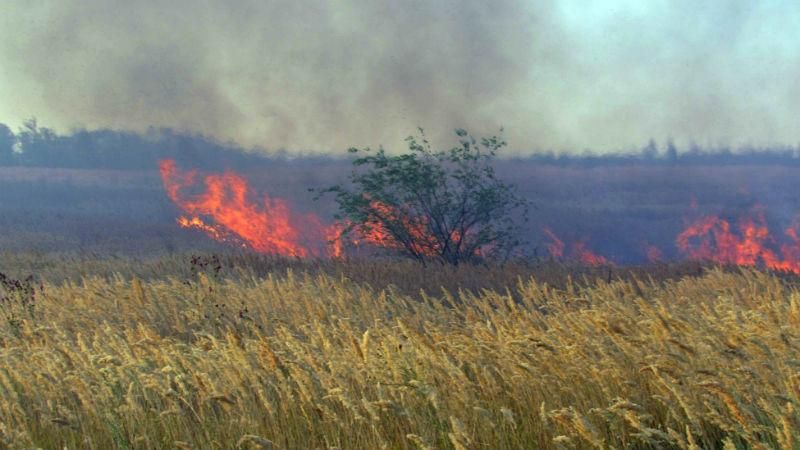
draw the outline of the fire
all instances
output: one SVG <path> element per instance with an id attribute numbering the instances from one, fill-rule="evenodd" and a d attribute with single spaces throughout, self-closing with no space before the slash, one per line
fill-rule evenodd
<path id="1" fill-rule="evenodd" d="M 651 244 L 646 244 L 644 250 L 645 254 L 647 258 L 649 263 L 657 263 L 663 261 L 663 254 L 662 250 L 655 246 Z"/>
<path id="2" fill-rule="evenodd" d="M 448 250 L 434 238 L 424 216 L 416 217 L 377 201 L 371 202 L 372 216 L 355 229 L 355 237 L 345 243 L 340 237 L 351 224 L 343 223 L 325 224 L 315 213 L 303 214 L 292 211 L 285 200 L 264 195 L 260 198 L 253 192 L 245 178 L 231 171 L 206 175 L 201 180 L 197 170 L 180 171 L 173 160 L 163 160 L 158 163 L 167 196 L 185 213 L 176 220 L 180 227 L 200 230 L 215 240 L 249 248 L 262 253 L 296 257 L 342 257 L 346 245 L 368 245 L 392 249 L 405 249 L 405 242 L 419 256 L 438 256 Z M 779 240 L 772 236 L 762 207 L 756 205 L 751 212 L 734 223 L 714 215 L 703 216 L 690 223 L 675 239 L 678 249 L 689 258 L 743 266 L 759 266 L 800 275 L 800 220 L 786 228 Z M 609 259 L 590 250 L 585 239 L 567 245 L 548 227 L 542 230 L 550 240 L 546 247 L 553 258 L 566 258 L 588 265 L 612 265 Z M 653 245 L 645 245 L 645 253 L 651 262 L 660 261 L 664 258 L 661 250 Z M 408 234 L 397 239 L 387 226 L 397 223 Z M 464 245 L 459 232 L 453 231 L 448 241 L 454 245 Z M 697 211 L 697 202 L 692 199 L 691 210 Z M 187 191 L 203 188 L 200 193 L 192 194 Z M 481 248 L 473 250 L 480 255 Z"/>
<path id="3" fill-rule="evenodd" d="M 756 205 L 750 214 L 738 220 L 735 227 L 728 221 L 717 216 L 710 215 L 699 218 L 684 229 L 677 237 L 676 244 L 679 249 L 690 258 L 743 266 L 762 266 L 772 269 L 800 274 L 800 236 L 798 236 L 799 224 L 795 223 L 784 231 L 786 243 L 781 244 L 771 235 L 762 207 Z"/>
<path id="4" fill-rule="evenodd" d="M 560 239 L 548 228 L 544 228 L 543 231 L 544 233 L 551 241 L 547 246 L 549 252 L 552 257 L 558 259 L 563 258 L 564 254 L 565 246 L 564 242 Z"/>
<path id="5" fill-rule="evenodd" d="M 215 240 L 222 242 L 230 242 L 236 245 L 245 247 L 248 245 L 234 235 L 227 231 L 222 227 L 206 224 L 200 217 L 196 216 L 188 217 L 184 216 L 180 216 L 176 221 L 180 227 L 189 229 L 193 228 L 204 232 Z"/>
<path id="6" fill-rule="evenodd" d="M 586 247 L 586 244 L 584 240 L 573 243 L 573 253 L 578 261 L 584 264 L 593 266 L 602 265 L 608 265 L 612 263 L 609 260 L 603 256 L 595 253 Z"/>
<path id="7" fill-rule="evenodd" d="M 603 256 L 595 253 L 587 247 L 586 240 L 584 239 L 572 243 L 569 254 L 569 259 L 579 262 L 586 265 L 596 266 L 601 265 L 609 265 L 613 263 L 610 260 Z M 565 256 L 566 245 L 550 228 L 544 228 L 543 231 L 547 237 L 552 241 L 546 245 L 552 257 L 559 259 Z"/>
<path id="8" fill-rule="evenodd" d="M 159 164 L 162 180 L 169 198 L 186 214 L 192 216 L 178 218 L 178 224 L 183 227 L 200 229 L 214 239 L 220 241 L 230 241 L 229 236 L 234 235 L 252 249 L 261 253 L 300 257 L 319 256 L 336 256 L 341 254 L 341 244 L 336 242 L 337 227 L 323 225 L 320 219 L 314 214 L 303 215 L 292 212 L 286 201 L 265 196 L 257 203 L 246 179 L 231 171 L 205 176 L 203 180 L 205 189 L 201 194 L 185 196 L 181 192 L 197 185 L 198 174 L 195 170 L 183 172 L 177 169 L 174 160 L 161 160 Z M 215 225 L 208 225 L 200 216 L 208 217 Z"/>
<path id="9" fill-rule="evenodd" d="M 337 258 L 343 256 L 345 244 L 356 245 L 362 244 L 391 249 L 405 249 L 403 242 L 407 242 L 414 253 L 423 256 L 437 256 L 446 251 L 430 232 L 429 225 L 425 218 L 410 216 L 395 208 L 377 201 L 370 203 L 372 214 L 363 225 L 356 227 L 354 237 L 347 242 L 342 241 L 342 233 L 352 224 L 346 223 L 325 224 L 316 214 L 299 214 L 291 210 L 286 201 L 263 195 L 260 202 L 255 201 L 255 196 L 245 178 L 231 171 L 207 175 L 202 180 L 203 192 L 193 195 L 187 194 L 186 190 L 195 189 L 200 185 L 198 172 L 194 170 L 184 171 L 177 169 L 174 160 L 163 160 L 158 163 L 167 196 L 187 215 L 177 218 L 178 226 L 201 230 L 213 239 L 247 247 L 262 253 L 298 257 L 316 257 L 325 256 Z M 386 226 L 397 222 L 407 234 L 407 239 L 397 239 Z M 460 233 L 454 231 L 450 240 L 454 245 L 460 241 Z"/>
<path id="10" fill-rule="evenodd" d="M 413 253 L 424 256 L 434 256 L 439 255 L 443 252 L 442 244 L 429 232 L 429 224 L 424 216 L 416 217 L 410 217 L 390 206 L 374 199 L 370 204 L 370 208 L 373 213 L 367 219 L 365 225 L 359 229 L 361 237 L 358 241 L 390 249 L 404 249 L 404 244 L 396 239 L 386 227 L 385 223 L 399 223 L 408 234 L 408 242 Z M 455 245 L 460 239 L 460 233 L 455 229 L 450 235 L 450 242 Z"/>

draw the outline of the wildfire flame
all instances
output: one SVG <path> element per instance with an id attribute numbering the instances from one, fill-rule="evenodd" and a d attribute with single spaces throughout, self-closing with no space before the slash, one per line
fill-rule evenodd
<path id="1" fill-rule="evenodd" d="M 197 229 L 204 232 L 215 240 L 221 242 L 227 242 L 232 243 L 238 246 L 247 247 L 247 244 L 221 227 L 206 224 L 200 217 L 196 216 L 188 217 L 184 216 L 180 216 L 176 221 L 180 227 L 190 229 Z"/>
<path id="2" fill-rule="evenodd" d="M 798 236 L 799 224 L 795 223 L 784 231 L 787 242 L 780 244 L 771 236 L 762 206 L 756 205 L 750 214 L 740 219 L 734 228 L 730 222 L 715 215 L 704 216 L 691 223 L 676 239 L 676 246 L 691 259 L 707 260 L 719 263 L 746 266 L 762 266 L 775 270 L 800 274 L 800 236 Z"/>
<path id="3" fill-rule="evenodd" d="M 371 214 L 366 221 L 365 226 L 359 228 L 360 238 L 357 243 L 363 242 L 385 248 L 392 249 L 400 249 L 405 248 L 402 242 L 398 241 L 386 227 L 385 223 L 401 223 L 402 227 L 408 234 L 408 243 L 413 253 L 424 256 L 433 256 L 440 255 L 444 249 L 442 243 L 429 232 L 429 223 L 423 215 L 417 218 L 410 217 L 379 201 L 373 199 L 370 203 Z M 455 229 L 450 235 L 449 242 L 455 245 L 460 239 L 460 233 Z M 476 249 L 477 253 L 481 249 Z"/>
<path id="4" fill-rule="evenodd" d="M 186 194 L 186 191 L 200 186 L 197 170 L 180 171 L 173 160 L 163 160 L 158 163 L 166 194 L 186 215 L 177 218 L 178 226 L 201 230 L 214 240 L 248 247 L 261 253 L 298 257 L 320 256 L 341 257 L 344 252 L 345 243 L 341 238 L 342 232 L 353 224 L 346 223 L 325 224 L 316 214 L 296 214 L 284 200 L 263 195 L 260 203 L 253 200 L 255 196 L 245 178 L 231 171 L 207 175 L 202 179 L 203 192 L 194 195 Z M 390 206 L 373 200 L 370 205 L 371 214 L 362 226 L 356 227 L 354 235 L 348 243 L 357 246 L 362 244 L 391 249 L 405 249 L 403 242 L 407 242 L 414 253 L 423 256 L 438 256 L 444 250 L 443 245 L 429 232 L 429 225 L 425 218 L 409 216 Z M 387 228 L 387 224 L 398 223 L 407 234 L 407 239 L 399 240 Z M 454 230 L 449 239 L 454 246 L 460 239 L 460 233 Z"/>
<path id="5" fill-rule="evenodd" d="M 168 196 L 183 212 L 192 217 L 180 217 L 177 221 L 180 226 L 202 230 L 212 238 L 219 241 L 229 241 L 229 235 L 234 235 L 254 250 L 263 253 L 298 257 L 321 256 L 340 256 L 341 244 L 334 239 L 338 234 L 339 226 L 327 226 L 314 214 L 301 215 L 293 212 L 285 201 L 264 195 L 260 203 L 253 201 L 254 196 L 245 179 L 232 171 L 204 176 L 203 182 L 205 189 L 202 193 L 185 197 L 181 192 L 197 185 L 197 171 L 179 171 L 173 160 L 161 160 L 159 164 L 162 180 Z M 213 225 L 207 223 L 199 216 L 205 216 L 214 221 Z"/>
<path id="6" fill-rule="evenodd" d="M 571 244 L 570 251 L 568 255 L 568 259 L 574 260 L 586 265 L 596 266 L 603 265 L 611 265 L 611 261 L 604 257 L 595 253 L 587 247 L 586 240 L 579 240 Z M 549 228 L 544 228 L 542 232 L 552 241 L 546 245 L 552 257 L 560 259 L 565 257 L 566 244 Z"/>
<path id="7" fill-rule="evenodd" d="M 167 196 L 185 213 L 176 220 L 180 227 L 200 230 L 215 240 L 249 248 L 262 253 L 296 257 L 339 257 L 343 255 L 345 243 L 341 238 L 342 232 L 352 224 L 346 223 L 325 224 L 315 213 L 300 214 L 291 210 L 286 201 L 263 195 L 259 201 L 245 178 L 231 171 L 203 176 L 200 194 L 186 193 L 201 186 L 197 170 L 180 171 L 173 160 L 163 160 L 158 163 Z M 676 238 L 676 246 L 687 258 L 744 266 L 759 266 L 800 275 L 800 221 L 785 229 L 780 242 L 770 234 L 763 207 L 757 206 L 734 224 L 716 215 L 705 215 L 690 223 Z M 429 226 L 424 217 L 416 218 L 377 201 L 370 204 L 372 213 L 347 244 L 357 245 L 364 244 L 392 249 L 404 249 L 403 242 L 409 242 L 413 251 L 422 256 L 437 256 L 446 249 L 430 234 Z M 566 258 L 588 265 L 609 265 L 612 261 L 589 250 L 585 239 L 567 245 L 548 227 L 542 230 L 550 240 L 546 248 L 554 258 Z M 394 222 L 401 225 L 408 235 L 408 241 L 399 241 L 385 226 Z M 663 260 L 660 248 L 646 244 L 645 253 L 651 262 Z M 453 232 L 449 241 L 454 244 L 460 240 L 459 232 Z M 699 208 L 693 198 L 690 207 L 693 212 Z"/>

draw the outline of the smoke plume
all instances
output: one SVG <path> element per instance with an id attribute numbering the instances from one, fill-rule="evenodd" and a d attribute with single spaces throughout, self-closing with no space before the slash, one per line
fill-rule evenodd
<path id="1" fill-rule="evenodd" d="M 438 137 L 457 126 L 479 133 L 493 133 L 503 125 L 514 149 L 618 149 L 642 144 L 651 136 L 662 142 L 670 135 L 680 142 L 748 144 L 795 143 L 800 139 L 794 121 L 800 112 L 798 29 L 800 7 L 791 2 L 707 2 L 700 6 L 686 0 L 659 2 L 608 1 L 604 2 L 499 0 L 377 1 L 268 0 L 206 1 L 6 0 L 0 22 L 0 120 L 13 123 L 34 115 L 62 129 L 75 126 L 144 129 L 150 125 L 183 128 L 251 146 L 309 152 L 340 152 L 347 147 L 385 144 L 393 149 L 419 125 Z"/>

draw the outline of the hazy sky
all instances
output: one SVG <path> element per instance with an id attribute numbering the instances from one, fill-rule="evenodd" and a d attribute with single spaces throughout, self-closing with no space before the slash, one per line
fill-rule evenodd
<path id="1" fill-rule="evenodd" d="M 382 145 L 397 149 L 402 138 L 421 126 L 436 136 L 462 126 L 482 135 L 503 126 L 513 149 L 612 150 L 642 146 L 651 136 L 662 142 L 670 135 L 680 144 L 693 140 L 701 144 L 799 144 L 800 135 L 800 3 L 794 0 L 754 1 L 631 0 L 627 1 L 401 0 L 119 0 L 0 0 L 0 120 L 15 127 L 32 115 L 42 123 L 65 132 L 74 126 L 143 129 L 149 125 L 178 127 L 269 149 L 340 152 L 349 146 Z"/>

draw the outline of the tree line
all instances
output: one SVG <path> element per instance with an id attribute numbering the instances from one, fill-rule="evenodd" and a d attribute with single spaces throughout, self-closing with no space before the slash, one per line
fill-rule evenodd
<path id="1" fill-rule="evenodd" d="M 100 169 L 154 170 L 159 159 L 170 158 L 194 167 L 213 169 L 224 167 L 244 167 L 266 159 L 265 154 L 249 151 L 231 143 L 223 143 L 203 135 L 181 132 L 168 128 L 151 128 L 142 133 L 108 129 L 89 130 L 79 129 L 63 134 L 39 125 L 35 118 L 25 122 L 16 133 L 0 122 L 0 166 L 52 167 L 65 168 Z"/>
<path id="2" fill-rule="evenodd" d="M 232 142 L 223 142 L 201 134 L 184 132 L 169 128 L 151 128 L 142 133 L 104 128 L 95 130 L 75 129 L 67 133 L 59 133 L 51 128 L 40 126 L 36 119 L 29 119 L 16 131 L 0 122 L 0 166 L 53 167 L 95 169 L 129 169 L 152 170 L 159 159 L 168 158 L 199 168 L 217 169 L 221 167 L 248 168 L 265 163 L 271 164 L 288 159 L 288 153 L 281 151 L 268 152 L 263 149 L 246 149 Z M 722 146 L 711 148 L 691 144 L 686 148 L 679 148 L 670 140 L 660 144 L 651 139 L 645 146 L 612 153 L 558 153 L 547 151 L 536 152 L 525 156 L 503 155 L 507 158 L 537 164 L 576 167 L 600 167 L 634 165 L 756 165 L 760 164 L 800 165 L 800 146 L 745 147 L 737 148 Z M 331 156 L 301 156 L 295 162 L 311 164 L 341 159 L 343 153 L 331 148 Z"/>

